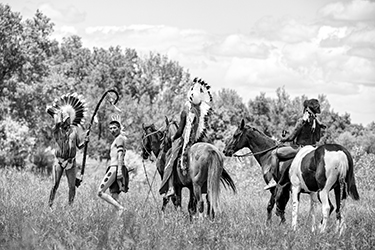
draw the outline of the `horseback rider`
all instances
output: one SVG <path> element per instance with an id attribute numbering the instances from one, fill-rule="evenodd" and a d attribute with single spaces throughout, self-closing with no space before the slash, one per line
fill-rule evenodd
<path id="1" fill-rule="evenodd" d="M 119 116 L 112 116 L 112 121 L 110 122 L 109 127 L 110 132 L 114 138 L 113 142 L 110 149 L 110 165 L 107 169 L 106 173 L 101 182 L 98 189 L 98 195 L 99 197 L 117 208 L 119 212 L 119 216 L 124 211 L 124 207 L 118 202 L 118 199 L 120 192 L 128 192 L 128 187 L 129 177 L 128 170 L 125 165 L 125 161 L 124 160 L 126 152 L 126 139 L 122 132 L 121 120 Z M 111 195 L 106 194 L 105 192 L 109 187 Z"/>
<path id="2" fill-rule="evenodd" d="M 291 142 L 291 145 L 286 145 L 277 148 L 272 151 L 272 156 L 271 163 L 268 169 L 265 169 L 265 174 L 266 179 L 270 179 L 270 181 L 264 189 L 267 190 L 271 188 L 276 186 L 276 180 L 279 175 L 279 162 L 294 158 L 297 153 L 301 147 L 308 145 L 315 146 L 320 139 L 321 135 L 321 129 L 324 129 L 326 126 L 320 123 L 317 118 L 317 114 L 321 113 L 319 101 L 315 99 L 304 100 L 303 107 L 303 117 L 298 120 L 296 125 L 294 129 L 290 135 L 280 140 L 281 143 L 287 142 Z"/>
<path id="3" fill-rule="evenodd" d="M 164 171 L 162 183 L 159 192 L 160 194 L 164 194 L 168 197 L 175 194 L 174 187 L 174 173 L 173 168 L 176 162 L 180 163 L 176 166 L 181 168 L 183 175 L 186 175 L 188 170 L 187 161 L 187 156 L 190 148 L 194 143 L 199 142 L 207 141 L 206 133 L 207 123 L 207 119 L 211 112 L 210 102 L 212 102 L 212 97 L 210 91 L 209 92 L 210 87 L 207 83 L 200 79 L 195 78 L 192 85 L 187 94 L 188 100 L 185 104 L 180 116 L 180 122 L 178 130 L 173 138 L 172 148 L 170 152 L 167 156 L 167 163 Z"/>
<path id="4" fill-rule="evenodd" d="M 87 111 L 87 106 L 82 96 L 75 93 L 73 94 L 66 94 L 55 100 L 53 104 L 47 107 L 46 112 L 54 118 L 55 124 L 53 131 L 53 135 L 56 143 L 55 156 L 55 160 L 53 168 L 53 173 L 54 183 L 49 195 L 49 206 L 52 206 L 63 172 L 65 171 L 67 177 L 69 190 L 69 205 L 73 202 L 75 196 L 76 168 L 76 159 L 77 149 L 82 149 L 85 144 L 89 140 L 87 132 L 84 141 L 80 141 L 78 131 L 78 127 L 82 127 Z"/>

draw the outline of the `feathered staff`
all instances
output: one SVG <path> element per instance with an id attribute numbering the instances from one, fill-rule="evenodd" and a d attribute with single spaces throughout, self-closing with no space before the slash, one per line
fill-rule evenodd
<path id="1" fill-rule="evenodd" d="M 109 93 L 114 93 L 116 96 L 115 100 L 109 100 L 110 103 L 117 109 L 119 109 L 114 105 L 116 105 L 119 99 L 119 94 L 114 90 L 112 89 L 105 92 L 99 101 L 95 109 L 90 122 L 87 133 L 87 137 L 89 136 L 91 129 L 91 127 L 94 121 L 94 119 L 99 108 L 106 95 Z M 84 172 L 85 170 L 86 159 L 87 153 L 88 143 L 89 142 L 85 141 L 85 145 L 84 150 L 83 159 L 80 178 L 78 178 L 77 176 L 75 185 L 78 187 L 79 187 L 83 179 Z"/>

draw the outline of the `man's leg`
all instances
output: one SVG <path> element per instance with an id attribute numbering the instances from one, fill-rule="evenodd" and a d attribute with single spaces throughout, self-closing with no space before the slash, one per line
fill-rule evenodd
<path id="1" fill-rule="evenodd" d="M 168 181 L 168 186 L 169 186 L 168 190 L 166 194 L 166 197 L 169 197 L 175 195 L 174 185 L 174 181 L 173 170 Z"/>
<path id="2" fill-rule="evenodd" d="M 112 196 L 105 193 L 105 192 L 116 180 L 116 167 L 111 167 L 106 174 L 103 179 L 98 189 L 98 196 L 102 199 L 116 207 L 118 210 L 122 210 L 125 208 L 119 204 Z"/>
<path id="3" fill-rule="evenodd" d="M 75 164 L 73 167 L 68 170 L 65 171 L 67 178 L 68 182 L 69 194 L 69 204 L 70 206 L 73 202 L 75 197 L 76 189 L 75 185 L 76 177 L 76 169 Z"/>
<path id="4" fill-rule="evenodd" d="M 63 170 L 58 162 L 57 161 L 54 163 L 53 170 L 53 179 L 54 183 L 52 188 L 50 192 L 49 201 L 49 205 L 50 207 L 54 204 L 53 203 L 57 189 L 58 189 L 61 178 L 63 171 Z"/>
<path id="5" fill-rule="evenodd" d="M 272 177 L 270 181 L 266 186 L 264 189 L 267 190 L 271 188 L 276 186 L 277 184 L 275 180 L 280 178 L 279 177 L 279 165 L 280 159 L 285 161 L 294 157 L 298 151 L 298 148 L 294 148 L 290 146 L 284 146 L 286 147 L 282 147 L 274 149 L 271 153 L 271 162 L 268 173 L 263 173 L 266 175 L 272 175 Z"/>
<path id="6" fill-rule="evenodd" d="M 268 168 L 268 172 L 266 169 L 265 173 L 263 173 L 265 176 L 265 180 L 270 180 L 266 186 L 265 185 L 264 190 L 267 190 L 272 188 L 276 186 L 277 184 L 274 178 L 278 176 L 278 172 L 277 170 L 279 167 L 279 159 L 277 154 L 277 150 L 279 149 L 274 149 L 271 153 L 271 160 L 270 164 Z"/>

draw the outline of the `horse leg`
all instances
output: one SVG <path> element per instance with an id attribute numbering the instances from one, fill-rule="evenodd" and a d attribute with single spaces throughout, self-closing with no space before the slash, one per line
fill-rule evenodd
<path id="1" fill-rule="evenodd" d="M 345 220 L 344 211 L 346 196 L 344 193 L 346 192 L 346 184 L 344 180 L 340 180 L 340 184 L 339 186 L 334 188 L 335 197 L 336 203 L 336 234 L 338 231 L 340 236 L 343 232 L 344 232 L 346 227 Z"/>
<path id="2" fill-rule="evenodd" d="M 215 213 L 213 209 L 212 214 L 211 214 L 210 210 L 211 212 L 211 205 L 208 193 L 206 196 L 207 208 L 207 215 L 208 217 L 213 219 L 215 215 Z"/>
<path id="3" fill-rule="evenodd" d="M 321 192 L 319 192 L 320 199 L 322 203 L 322 221 L 320 227 L 320 232 L 324 232 L 327 226 L 327 222 L 329 218 L 330 211 L 329 190 L 328 191 L 325 187 Z"/>
<path id="4" fill-rule="evenodd" d="M 169 197 L 165 196 L 163 196 L 163 201 L 161 210 L 163 211 L 161 212 L 164 212 L 167 205 L 169 201 Z"/>
<path id="5" fill-rule="evenodd" d="M 204 203 L 202 199 L 201 186 L 198 184 L 197 183 L 193 183 L 194 195 L 197 201 L 197 207 L 199 214 L 199 218 L 202 219 L 203 219 L 204 205 Z M 208 190 L 207 193 L 208 195 Z"/>
<path id="6" fill-rule="evenodd" d="M 312 232 L 314 232 L 316 228 L 315 226 L 316 224 L 316 215 L 315 217 L 316 211 L 316 203 L 319 202 L 318 199 L 317 194 L 319 193 L 315 192 L 312 192 L 314 193 L 310 193 L 310 204 L 309 217 L 311 217 L 312 229 L 311 227 Z"/>
<path id="7" fill-rule="evenodd" d="M 196 199 L 193 192 L 192 188 L 189 188 L 189 199 L 188 208 L 190 220 L 191 222 L 193 215 L 195 215 L 197 210 L 196 203 Z"/>
<path id="8" fill-rule="evenodd" d="M 271 194 L 270 199 L 267 206 L 267 218 L 266 225 L 270 226 L 272 219 L 272 211 L 274 207 L 275 203 L 275 189 L 274 187 L 270 189 L 269 190 Z M 285 221 L 285 218 L 284 219 Z"/>
<path id="9" fill-rule="evenodd" d="M 53 167 L 53 178 L 54 184 L 50 192 L 49 201 L 49 206 L 52 207 L 56 192 L 59 186 L 59 185 L 63 171 L 63 170 L 60 165 L 56 162 Z"/>
<path id="10" fill-rule="evenodd" d="M 175 195 L 174 195 L 170 198 L 172 199 L 172 203 L 173 203 L 176 210 L 181 210 L 181 194 L 182 188 L 176 188 L 175 186 Z"/>
<path id="11" fill-rule="evenodd" d="M 75 197 L 76 189 L 75 185 L 76 177 L 76 170 L 75 166 L 70 169 L 65 171 L 67 178 L 68 182 L 69 194 L 69 199 L 68 201 L 70 206 L 73 202 Z"/>
<path id="12" fill-rule="evenodd" d="M 300 189 L 301 189 L 299 185 L 292 185 L 292 202 L 293 206 L 292 215 L 292 227 L 294 231 L 297 229 L 297 224 L 299 205 L 300 193 Z"/>

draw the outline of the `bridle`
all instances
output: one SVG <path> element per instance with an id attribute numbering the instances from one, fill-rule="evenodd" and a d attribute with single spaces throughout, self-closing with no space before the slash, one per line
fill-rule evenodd
<path id="1" fill-rule="evenodd" d="M 243 154 L 239 155 L 234 153 L 232 156 L 235 157 L 240 158 L 244 157 L 260 155 L 268 152 L 277 148 L 281 146 L 282 144 L 277 143 L 277 144 L 267 149 L 257 152 L 253 153 L 254 152 L 250 152 Z M 241 134 L 237 137 L 240 138 L 243 136 L 244 131 L 241 131 Z M 235 143 L 237 144 L 237 143 L 239 139 L 236 139 Z"/>
<path id="2" fill-rule="evenodd" d="M 144 142 L 146 138 L 153 135 L 158 133 L 159 131 L 160 133 L 161 131 L 163 135 L 159 140 L 161 142 L 163 141 L 165 137 L 165 133 L 162 132 L 162 131 L 163 126 L 162 128 L 161 126 L 160 128 L 154 131 L 149 133 L 148 135 L 145 129 L 146 134 L 142 139 L 142 148 L 146 151 L 148 155 L 151 155 L 152 153 L 152 148 L 151 150 L 150 148 L 151 152 L 146 148 L 148 147 L 146 147 Z"/>

